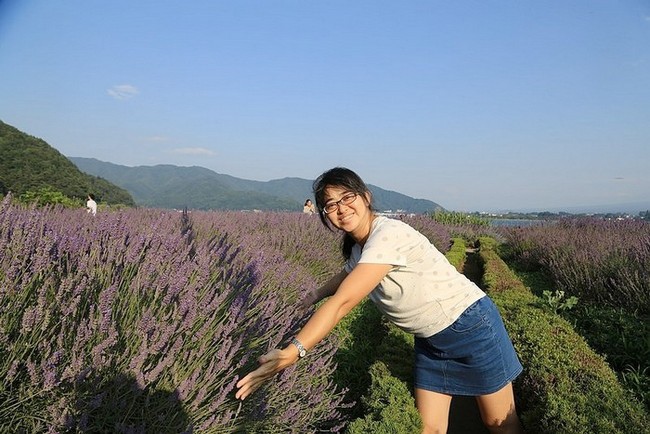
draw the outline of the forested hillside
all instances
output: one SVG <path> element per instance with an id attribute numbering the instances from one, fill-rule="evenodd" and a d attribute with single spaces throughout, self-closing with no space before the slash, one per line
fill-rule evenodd
<path id="1" fill-rule="evenodd" d="M 43 140 L 24 133 L 12 126 L 0 121 L 0 193 L 5 194 L 10 191 L 16 196 L 48 188 L 61 193 L 68 198 L 83 200 L 90 193 L 94 194 L 101 203 L 134 206 L 135 202 L 129 193 L 104 179 L 81 172 L 71 161 Z"/>
<path id="2" fill-rule="evenodd" d="M 82 171 L 104 178 L 129 191 L 138 205 L 165 208 L 179 208 L 237 210 L 248 209 L 271 210 L 301 210 L 305 199 L 312 197 L 312 180 L 293 177 L 288 177 L 264 182 L 244 179 L 218 173 L 202 167 L 186 167 L 170 165 L 143 166 L 129 167 L 101 161 L 91 158 L 69 157 Z M 439 204 L 428 200 L 416 199 L 397 192 L 382 189 L 373 185 L 369 185 L 376 207 L 380 211 L 388 210 L 417 213 L 425 213 L 443 209 Z"/>
<path id="3" fill-rule="evenodd" d="M 262 210 L 293 211 L 302 210 L 302 203 L 285 196 L 279 196 L 247 188 L 234 180 L 238 179 L 226 175 L 222 175 L 201 167 L 183 167 L 171 165 L 164 165 L 131 167 L 113 164 L 89 158 L 69 157 L 73 162 L 83 171 L 109 180 L 130 192 L 138 205 L 147 207 L 177 209 L 187 208 L 205 210 Z M 308 188 L 304 194 L 308 194 Z"/>

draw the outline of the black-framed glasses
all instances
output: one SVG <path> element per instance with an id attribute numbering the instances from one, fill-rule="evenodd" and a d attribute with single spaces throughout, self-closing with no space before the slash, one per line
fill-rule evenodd
<path id="1" fill-rule="evenodd" d="M 357 197 L 357 193 L 350 192 L 345 194 L 337 201 L 333 202 L 329 202 L 323 206 L 323 212 L 328 214 L 338 210 L 341 204 L 346 206 L 351 204 L 355 201 Z"/>

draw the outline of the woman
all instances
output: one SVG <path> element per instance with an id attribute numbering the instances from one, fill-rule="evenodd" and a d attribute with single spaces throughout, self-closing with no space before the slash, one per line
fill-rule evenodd
<path id="1" fill-rule="evenodd" d="M 87 197 L 86 207 L 87 213 L 89 213 L 95 216 L 97 212 L 97 204 L 96 202 L 93 194 L 89 194 Z"/>
<path id="2" fill-rule="evenodd" d="M 259 358 L 260 367 L 237 382 L 236 398 L 244 399 L 277 373 L 295 362 L 325 337 L 347 313 L 368 296 L 385 316 L 402 329 L 415 335 L 415 399 L 423 424 L 423 433 L 446 433 L 452 395 L 470 395 L 476 397 L 484 424 L 492 433 L 521 433 L 521 427 L 516 413 L 512 381 L 523 371 L 496 307 L 480 288 L 456 270 L 436 248 L 421 234 L 404 222 L 374 215 L 370 191 L 358 175 L 347 168 L 334 168 L 322 174 L 314 183 L 314 194 L 322 223 L 343 231 L 343 253 L 347 261 L 343 270 L 307 298 L 307 303 L 315 303 L 329 296 L 286 348 L 273 350 Z"/>
<path id="3" fill-rule="evenodd" d="M 315 213 L 316 212 L 315 207 L 313 203 L 310 199 L 306 199 L 306 200 L 303 207 L 303 213 L 305 213 L 311 215 Z"/>

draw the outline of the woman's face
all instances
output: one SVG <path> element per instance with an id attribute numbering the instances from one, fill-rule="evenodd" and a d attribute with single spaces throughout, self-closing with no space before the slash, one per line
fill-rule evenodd
<path id="1" fill-rule="evenodd" d="M 365 238 L 369 232 L 372 218 L 372 213 L 369 206 L 369 198 L 365 195 L 357 194 L 355 199 L 351 203 L 343 204 L 340 200 L 353 192 L 341 187 L 332 186 L 325 189 L 324 202 L 326 207 L 329 204 L 338 204 L 336 209 L 326 214 L 327 219 L 337 228 L 351 234 L 357 240 Z"/>

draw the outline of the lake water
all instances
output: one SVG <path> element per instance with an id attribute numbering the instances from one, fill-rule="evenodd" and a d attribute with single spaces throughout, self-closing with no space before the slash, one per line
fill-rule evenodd
<path id="1" fill-rule="evenodd" d="M 521 227 L 537 225 L 548 223 L 550 222 L 546 220 L 524 219 L 493 219 L 489 222 L 492 226 L 503 227 Z"/>

